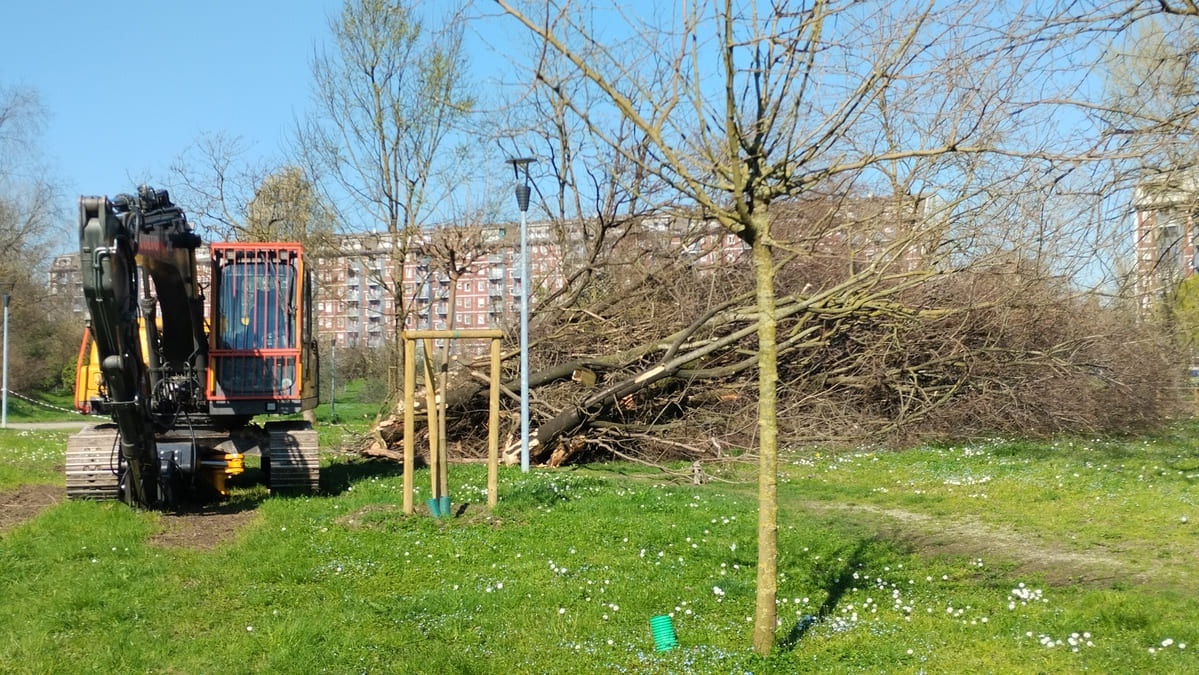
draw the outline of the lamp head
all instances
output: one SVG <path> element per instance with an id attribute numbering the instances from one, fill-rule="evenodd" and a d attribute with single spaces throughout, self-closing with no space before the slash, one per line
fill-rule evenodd
<path id="1" fill-rule="evenodd" d="M 536 160 L 530 157 L 524 157 L 520 158 L 512 158 L 505 160 L 513 166 L 515 178 L 520 181 L 523 173 L 523 182 L 519 182 L 516 188 L 516 194 L 519 210 L 523 213 L 528 210 L 531 192 L 529 184 L 529 178 L 528 165 Z"/>
<path id="2" fill-rule="evenodd" d="M 536 159 L 531 157 L 521 157 L 519 158 L 510 158 L 505 161 L 513 165 L 514 173 L 514 177 L 519 180 L 523 175 L 526 184 L 529 178 L 528 169 L 528 165 L 536 161 Z"/>

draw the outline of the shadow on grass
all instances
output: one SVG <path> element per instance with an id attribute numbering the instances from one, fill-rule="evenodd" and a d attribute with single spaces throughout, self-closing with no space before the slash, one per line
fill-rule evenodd
<path id="1" fill-rule="evenodd" d="M 784 650 L 792 650 L 815 625 L 823 621 L 834 613 L 843 596 L 854 584 L 853 575 L 855 570 L 860 569 L 869 558 L 868 551 L 877 541 L 873 539 L 867 539 L 859 542 L 853 552 L 844 559 L 844 563 L 838 569 L 827 572 L 827 595 L 815 615 L 809 614 L 803 616 L 779 643 L 779 647 Z"/>
<path id="2" fill-rule="evenodd" d="M 340 495 L 356 482 L 373 478 L 380 478 L 400 476 L 403 472 L 403 463 L 388 459 L 357 458 L 344 461 L 338 461 L 321 468 L 321 494 Z M 413 468 L 418 469 L 424 465 L 423 460 L 418 456 Z"/>
<path id="3" fill-rule="evenodd" d="M 259 467 L 247 467 L 244 472 L 228 479 L 226 484 L 227 493 L 224 497 L 211 488 L 197 490 L 186 488 L 178 489 L 176 504 L 163 511 L 172 516 L 232 515 L 255 510 L 269 494 L 265 487 L 263 473 Z"/>
<path id="4" fill-rule="evenodd" d="M 229 494 L 223 498 L 215 493 L 190 493 L 182 495 L 179 503 L 173 511 L 179 515 L 229 514 L 253 510 L 268 498 L 283 499 L 307 496 L 311 493 L 299 491 L 294 492 L 280 491 L 273 493 L 268 489 L 266 476 L 259 465 L 248 465 L 243 473 L 228 479 Z M 320 468 L 320 487 L 316 495 L 339 496 L 355 483 L 366 479 L 400 476 L 403 472 L 402 464 L 393 460 L 352 458 L 339 460 Z M 423 462 L 418 458 L 416 468 L 423 466 Z"/>

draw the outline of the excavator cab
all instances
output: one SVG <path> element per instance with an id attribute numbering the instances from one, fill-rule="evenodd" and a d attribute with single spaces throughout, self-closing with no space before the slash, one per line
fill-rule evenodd
<path id="1" fill-rule="evenodd" d="M 312 408 L 316 404 L 315 359 L 311 312 L 311 285 L 298 244 L 221 243 L 212 245 L 212 312 L 206 397 L 213 415 L 251 416 L 258 414 L 291 414 Z"/>

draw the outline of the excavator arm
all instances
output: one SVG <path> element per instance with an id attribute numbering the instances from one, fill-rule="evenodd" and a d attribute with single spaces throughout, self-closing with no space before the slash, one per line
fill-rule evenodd
<path id="1" fill-rule="evenodd" d="M 83 289 L 99 360 L 101 374 L 109 396 L 108 408 L 118 428 L 120 452 L 124 467 L 121 486 L 127 502 L 153 506 L 161 500 L 160 478 L 164 469 L 155 435 L 166 417 L 179 413 L 179 408 L 200 397 L 207 345 L 203 324 L 203 298 L 196 281 L 194 252 L 200 243 L 180 209 L 170 202 L 168 192 L 141 186 L 136 196 L 121 195 L 111 201 L 101 196 L 80 197 L 80 246 Z M 138 328 L 148 331 L 150 338 L 143 343 Z M 142 285 L 152 283 L 153 295 Z"/>

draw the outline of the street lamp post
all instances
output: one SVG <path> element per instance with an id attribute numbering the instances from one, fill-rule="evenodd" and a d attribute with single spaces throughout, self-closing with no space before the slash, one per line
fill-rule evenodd
<path id="1" fill-rule="evenodd" d="M 330 423 L 336 423 L 335 401 L 336 393 L 336 346 L 337 338 L 335 334 L 331 340 L 330 389 Z"/>
<path id="2" fill-rule="evenodd" d="M 3 364 L 2 383 L 0 383 L 0 414 L 0 428 L 7 428 L 7 421 L 8 379 L 8 333 L 10 293 L 4 293 L 3 298 Z"/>
<path id="3" fill-rule="evenodd" d="M 521 445 L 521 471 L 527 473 L 529 469 L 530 432 L 529 427 L 528 342 L 529 292 L 529 264 L 527 240 L 527 214 L 531 192 L 529 181 L 528 165 L 536 159 L 526 157 L 507 159 L 508 163 L 512 164 L 517 182 L 515 193 L 520 214 L 520 259 L 519 263 L 521 279 L 520 310 L 520 419 Z"/>

